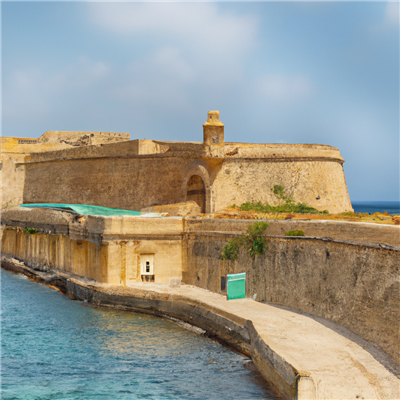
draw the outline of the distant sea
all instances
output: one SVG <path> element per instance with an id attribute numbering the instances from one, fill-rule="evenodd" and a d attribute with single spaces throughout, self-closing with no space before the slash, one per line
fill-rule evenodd
<path id="1" fill-rule="evenodd" d="M 395 214 L 400 215 L 400 201 L 353 201 L 352 205 L 354 209 L 354 212 L 361 213 L 368 213 L 372 214 L 377 212 L 382 213 L 386 211 L 391 215 Z"/>

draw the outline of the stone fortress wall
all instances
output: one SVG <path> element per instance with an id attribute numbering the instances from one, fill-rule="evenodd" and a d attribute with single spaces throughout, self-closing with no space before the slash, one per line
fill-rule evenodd
<path id="1" fill-rule="evenodd" d="M 67 148 L 81 147 L 124 141 L 129 141 L 130 135 L 126 133 L 96 132 L 77 132 L 55 131 L 48 131 L 37 139 L 27 138 L 1 137 L 1 208 L 6 208 L 15 206 L 23 203 L 23 196 L 25 181 L 25 172 L 24 163 L 29 161 L 32 154 L 49 152 Z"/>
<path id="2" fill-rule="evenodd" d="M 101 283 L 126 286 L 128 283 L 141 281 L 141 255 L 156 254 L 153 274 L 157 283 L 168 283 L 174 278 L 181 280 L 182 276 L 181 260 L 182 218 L 105 218 L 89 216 L 78 217 L 70 213 L 50 210 L 17 208 L 4 211 L 2 221 L 3 228 L 2 237 L 2 254 L 11 256 L 24 261 L 27 265 L 42 271 L 59 271 L 86 278 Z M 38 229 L 38 234 L 28 234 L 23 232 L 26 227 Z"/>
<path id="3" fill-rule="evenodd" d="M 37 151 L 15 163 L 14 169 L 21 171 L 22 203 L 36 203 L 41 202 L 86 204 L 134 210 L 166 204 L 180 203 L 189 200 L 198 202 L 203 212 L 214 212 L 234 204 L 257 201 L 276 204 L 277 200 L 270 190 L 275 185 L 282 185 L 293 201 L 306 203 L 318 209 L 336 213 L 352 210 L 342 165 L 344 161 L 337 149 L 332 146 L 304 144 L 258 144 L 230 143 L 224 141 L 224 126 L 219 120 L 219 112 L 210 112 L 203 128 L 203 142 L 169 142 L 146 140 L 127 141 L 126 137 L 117 136 L 102 144 L 95 134 L 82 132 L 77 135 L 47 132 L 41 140 L 48 146 L 55 145 L 61 147 L 52 151 Z M 14 204 L 6 195 L 2 205 Z M 11 176 L 8 172 L 6 180 L 11 183 Z M 116 140 L 120 143 L 109 143 Z"/>
<path id="4" fill-rule="evenodd" d="M 222 281 L 227 274 L 246 272 L 246 296 L 257 301 L 288 307 L 336 322 L 358 335 L 380 347 L 400 365 L 400 354 L 399 350 L 400 336 L 399 324 L 400 318 L 400 227 L 384 225 L 345 222 L 272 220 L 266 232 L 267 248 L 264 254 L 252 259 L 243 251 L 236 261 L 222 260 L 221 251 L 228 241 L 239 234 L 238 229 L 243 231 L 254 221 L 214 220 L 192 220 L 186 222 L 185 249 L 183 253 L 186 257 L 183 267 L 182 278 L 185 283 L 226 295 L 226 286 Z M 286 237 L 284 233 L 296 229 L 305 230 L 305 237 Z"/>

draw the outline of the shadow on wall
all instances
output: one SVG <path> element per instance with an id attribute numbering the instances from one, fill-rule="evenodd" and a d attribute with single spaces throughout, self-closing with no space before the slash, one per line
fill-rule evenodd
<path id="1" fill-rule="evenodd" d="M 201 213 L 206 213 L 206 194 L 205 185 L 201 177 L 197 175 L 192 175 L 188 182 L 186 201 L 193 201 L 197 203 L 201 209 Z"/>

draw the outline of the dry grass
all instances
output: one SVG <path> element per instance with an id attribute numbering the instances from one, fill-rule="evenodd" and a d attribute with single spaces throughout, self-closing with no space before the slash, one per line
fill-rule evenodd
<path id="1" fill-rule="evenodd" d="M 252 219 L 278 219 L 315 220 L 329 220 L 355 222 L 362 222 L 391 225 L 400 225 L 400 215 L 391 215 L 386 212 L 382 213 L 377 213 L 370 215 L 367 213 L 357 213 L 349 212 L 338 214 L 325 215 L 321 214 L 306 214 L 284 213 L 263 213 L 251 211 L 242 211 L 237 207 L 235 208 L 228 208 L 214 214 L 213 217 L 217 219 L 243 219 L 247 220 Z"/>

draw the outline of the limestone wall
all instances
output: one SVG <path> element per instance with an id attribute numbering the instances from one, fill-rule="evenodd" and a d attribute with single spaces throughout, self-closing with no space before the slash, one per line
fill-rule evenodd
<path id="1" fill-rule="evenodd" d="M 296 202 L 303 202 L 321 211 L 327 210 L 331 213 L 337 213 L 352 209 L 342 166 L 338 161 L 301 161 L 289 160 L 277 162 L 270 159 L 247 160 L 243 159 L 232 159 L 224 162 L 221 170 L 215 180 L 213 186 L 215 193 L 215 209 L 220 209 L 233 204 L 240 205 L 246 202 L 254 202 L 261 201 L 262 203 L 279 204 L 277 197 L 272 193 L 271 188 L 279 184 L 285 188 L 286 195 Z"/>
<path id="2" fill-rule="evenodd" d="M 68 160 L 56 162 L 43 162 L 26 165 L 26 179 L 23 199 L 24 203 L 38 203 L 42 202 L 57 203 L 88 204 L 114 208 L 137 210 L 155 205 L 184 202 L 186 193 L 183 187 L 185 183 L 186 160 L 174 158 L 144 158 L 124 158 L 90 159 Z"/>
<path id="3" fill-rule="evenodd" d="M 236 146 L 230 145 L 215 150 L 197 143 L 183 143 L 140 141 L 132 141 L 101 146 L 93 146 L 32 154 L 29 162 L 25 163 L 26 175 L 23 199 L 24 203 L 37 202 L 51 202 L 89 204 L 138 210 L 146 207 L 183 202 L 187 201 L 187 184 L 193 175 L 199 175 L 205 184 L 205 212 L 213 212 L 233 204 L 241 204 L 247 201 L 259 201 L 277 205 L 278 200 L 270 190 L 276 185 L 284 186 L 287 195 L 297 202 L 304 202 L 320 210 L 327 210 L 332 213 L 352 210 L 342 166 L 343 161 L 338 150 L 328 146 L 306 145 L 285 145 L 281 150 L 270 145 Z"/>
<path id="4" fill-rule="evenodd" d="M 304 230 L 305 236 L 352 241 L 367 244 L 371 243 L 383 246 L 391 246 L 400 247 L 400 226 L 371 223 L 353 222 L 326 220 L 265 220 L 269 225 L 266 232 L 271 236 L 284 236 L 286 232 L 296 230 Z M 215 232 L 230 233 L 243 233 L 247 230 L 248 226 L 254 223 L 254 220 L 208 219 L 197 217 L 187 217 L 185 220 L 185 232 L 192 233 L 197 233 L 206 232 L 207 234 Z"/>
<path id="5" fill-rule="evenodd" d="M 1 175 L 0 180 L 1 208 L 5 208 L 17 206 L 23 202 L 23 196 L 25 177 L 24 166 L 20 165 L 25 161 L 27 154 L 2 154 L 1 159 Z"/>
<path id="6" fill-rule="evenodd" d="M 182 279 L 182 232 L 183 226 L 181 218 L 104 217 L 83 216 L 47 209 L 31 209 L 18 207 L 3 211 L 2 220 L 2 256 L 11 257 L 24 261 L 28 266 L 43 271 L 57 270 L 97 281 L 101 283 L 116 284 L 124 286 L 142 280 L 141 271 L 141 255 L 150 254 L 154 256 L 154 283 L 169 283 L 171 279 Z M 33 228 L 37 230 L 35 234 L 24 233 L 25 228 Z"/>
<path id="7" fill-rule="evenodd" d="M 247 143 L 225 143 L 224 152 L 224 156 L 234 159 L 238 158 L 251 159 L 268 159 L 278 161 L 284 161 L 289 159 L 306 161 L 315 160 L 334 160 L 343 164 L 344 161 L 338 149 L 332 146 L 327 145 L 309 144 L 277 144 L 265 143 L 261 144 Z"/>
<path id="8" fill-rule="evenodd" d="M 30 161 L 34 154 L 46 154 L 50 152 L 57 153 L 57 150 L 90 147 L 101 144 L 125 141 L 129 141 L 129 134 L 121 133 L 95 132 L 68 132 L 50 131 L 42 135 L 39 139 L 27 138 L 1 137 L 1 209 L 17 206 L 23 202 L 23 197 L 25 178 L 25 168 L 23 163 Z"/>
<path id="9" fill-rule="evenodd" d="M 25 234 L 22 230 L 12 229 L 7 229 L 3 231 L 2 242 L 2 256 L 10 256 L 23 261 L 28 265 L 36 269 L 43 271 L 47 271 L 55 269 L 98 281 L 107 283 L 107 271 L 104 262 L 102 266 L 101 259 L 102 247 L 88 241 L 72 240 L 67 236 L 62 235 L 42 234 Z"/>
<path id="10" fill-rule="evenodd" d="M 230 273 L 247 272 L 246 295 L 257 300 L 289 307 L 331 320 L 340 324 L 382 348 L 400 365 L 398 346 L 399 340 L 400 302 L 400 253 L 399 249 L 382 248 L 378 245 L 348 242 L 342 240 L 311 238 L 267 237 L 268 249 L 264 255 L 257 257 L 254 261 L 242 252 L 237 261 L 221 260 L 221 250 L 230 238 L 234 237 L 233 233 L 196 231 L 187 234 L 185 242 L 185 261 L 183 275 L 183 282 L 219 293 L 226 293 L 221 288 L 221 278 Z"/>
<path id="11" fill-rule="evenodd" d="M 61 143 L 72 146 L 82 146 L 102 144 L 113 143 L 118 142 L 129 141 L 130 137 L 129 133 L 104 132 L 92 131 L 48 131 L 38 138 L 38 142 L 41 144 L 54 144 Z"/>

